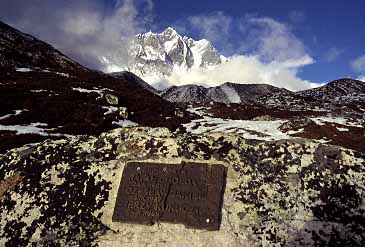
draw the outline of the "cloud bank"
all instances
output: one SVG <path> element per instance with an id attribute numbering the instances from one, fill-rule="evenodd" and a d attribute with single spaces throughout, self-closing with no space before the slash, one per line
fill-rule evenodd
<path id="1" fill-rule="evenodd" d="M 297 75 L 299 66 L 297 61 L 276 62 L 264 63 L 260 60 L 258 56 L 248 56 L 239 55 L 235 56 L 229 57 L 229 61 L 216 67 L 207 69 L 199 68 L 192 69 L 187 72 L 178 70 L 173 72 L 173 73 L 167 80 L 175 85 L 184 85 L 190 83 L 198 84 L 209 87 L 210 86 L 217 86 L 225 82 L 230 82 L 246 84 L 255 83 L 264 83 L 296 91 L 314 87 L 319 85 L 300 79 Z M 311 60 L 306 61 L 302 61 L 303 64 L 311 62 Z"/>
<path id="2" fill-rule="evenodd" d="M 153 17 L 153 2 L 150 0 L 137 0 L 109 1 L 111 6 L 108 7 L 104 2 L 96 0 L 60 1 L 32 0 L 34 1 L 12 0 L 0 1 L 0 16 L 2 16 L 2 20 L 53 45 L 67 55 L 84 65 L 96 69 L 104 70 L 105 68 L 99 57 L 105 56 L 117 64 L 127 64 L 128 58 L 127 49 L 130 36 L 145 31 L 144 27 L 148 25 L 152 25 Z"/>

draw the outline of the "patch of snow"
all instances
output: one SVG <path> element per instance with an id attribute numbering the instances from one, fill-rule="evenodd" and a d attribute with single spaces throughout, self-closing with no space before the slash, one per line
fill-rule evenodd
<path id="1" fill-rule="evenodd" d="M 41 127 L 46 127 L 49 125 L 46 123 L 42 123 L 36 122 L 38 123 L 31 123 L 27 125 L 0 125 L 0 131 L 12 131 L 16 132 L 17 135 L 26 134 L 37 134 L 43 136 L 47 136 L 66 137 L 71 137 L 71 135 L 64 134 L 58 133 L 49 133 L 48 131 L 53 129 L 45 129 Z"/>
<path id="2" fill-rule="evenodd" d="M 337 130 L 343 132 L 347 132 L 350 130 L 347 128 L 343 128 L 337 127 Z"/>
<path id="3" fill-rule="evenodd" d="M 239 120 L 222 119 L 218 118 L 205 117 L 202 119 L 194 120 L 188 124 L 184 124 L 184 126 L 189 133 L 198 134 L 214 132 L 237 133 L 243 136 L 244 138 L 249 139 L 266 140 L 266 141 L 286 139 L 290 139 L 295 138 L 287 134 L 280 131 L 279 127 L 287 121 L 282 120 L 268 121 L 261 121 Z"/>
<path id="4" fill-rule="evenodd" d="M 55 72 L 45 69 L 47 70 L 42 70 L 42 72 L 53 73 L 58 74 L 56 75 L 60 75 L 66 77 L 70 77 L 70 75 L 66 73 L 59 72 Z"/>
<path id="5" fill-rule="evenodd" d="M 107 110 L 108 111 L 103 114 L 106 115 L 111 114 L 118 111 L 119 110 L 118 107 L 112 106 L 102 106 L 102 108 Z"/>
<path id="6" fill-rule="evenodd" d="M 27 68 L 26 68 L 17 68 L 16 71 L 19 72 L 30 72 L 34 70 Z"/>
<path id="7" fill-rule="evenodd" d="M 101 88 L 101 89 L 97 87 L 93 87 L 93 89 L 98 90 L 102 90 L 103 92 L 107 91 L 112 92 L 114 92 L 114 90 L 109 88 Z"/>
<path id="8" fill-rule="evenodd" d="M 6 115 L 5 115 L 1 117 L 0 116 L 0 120 L 2 120 L 10 117 L 11 116 L 15 115 L 13 114 L 8 114 Z"/>
<path id="9" fill-rule="evenodd" d="M 97 93 L 101 95 L 102 96 L 104 91 L 102 90 L 98 90 L 100 89 L 96 90 L 96 89 L 92 90 L 78 87 L 79 88 L 72 88 L 72 90 L 78 91 L 84 93 Z"/>
<path id="10" fill-rule="evenodd" d="M 210 115 L 205 112 L 211 108 L 203 107 L 199 107 L 195 108 L 191 107 L 187 109 L 187 111 L 197 115 L 200 116 L 208 116 Z"/>
<path id="11" fill-rule="evenodd" d="M 25 109 L 23 110 L 15 110 L 15 113 L 11 114 L 8 114 L 4 116 L 0 117 L 0 120 L 2 120 L 12 116 L 16 116 L 21 114 L 22 112 L 27 111 L 29 111 Z"/>
<path id="12" fill-rule="evenodd" d="M 43 123 L 32 123 L 28 125 L 9 125 L 11 126 L 4 125 L 0 125 L 0 130 L 10 131 L 14 131 L 18 133 L 16 134 L 38 134 L 44 136 L 48 136 L 49 134 L 45 132 L 45 129 L 38 127 L 47 126 L 47 124 Z"/>
<path id="13" fill-rule="evenodd" d="M 316 139 L 312 140 L 323 144 L 330 142 L 330 140 L 325 140 L 323 139 L 315 140 Z"/>
<path id="14" fill-rule="evenodd" d="M 49 91 L 44 89 L 41 89 L 37 90 L 30 90 L 30 92 L 49 92 Z"/>
<path id="15" fill-rule="evenodd" d="M 303 133 L 304 129 L 305 128 L 302 128 L 295 131 L 296 130 L 290 130 L 287 132 L 290 136 L 291 135 L 299 133 Z"/>
<path id="16" fill-rule="evenodd" d="M 138 124 L 129 120 L 120 120 L 118 121 L 113 121 L 112 124 L 115 124 L 121 127 L 133 127 L 138 126 Z"/>
<path id="17" fill-rule="evenodd" d="M 361 123 L 358 121 L 351 121 L 350 119 L 342 117 L 318 117 L 314 118 L 310 118 L 318 125 L 324 125 L 327 123 L 335 123 L 347 126 L 354 127 L 362 127 Z"/>
<path id="18" fill-rule="evenodd" d="M 204 52 L 208 49 L 209 43 L 210 42 L 204 39 L 203 39 L 194 42 L 194 46 L 191 47 L 191 50 L 193 54 L 194 62 L 194 67 L 198 68 L 200 67 L 202 63 L 203 57 Z"/>
<path id="19" fill-rule="evenodd" d="M 177 40 L 177 36 L 175 39 L 169 40 L 164 43 L 164 47 L 167 54 L 169 54 L 172 49 L 176 46 L 178 41 Z"/>
<path id="20" fill-rule="evenodd" d="M 56 72 L 54 73 L 62 76 L 67 77 L 68 77 L 69 79 L 70 75 L 66 73 Z"/>

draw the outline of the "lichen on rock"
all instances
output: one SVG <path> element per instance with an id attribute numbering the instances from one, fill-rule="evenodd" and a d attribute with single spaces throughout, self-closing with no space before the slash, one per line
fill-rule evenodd
<path id="1" fill-rule="evenodd" d="M 223 133 L 200 135 L 184 133 L 172 133 L 166 129 L 137 127 L 116 129 L 98 136 L 77 136 L 66 140 L 46 141 L 33 147 L 14 149 L 0 156 L 0 185 L 6 184 L 0 199 L 0 246 L 48 246 L 52 244 L 58 246 L 279 246 L 362 246 L 365 240 L 365 190 L 365 154 L 334 146 L 321 144 L 303 139 L 287 140 L 270 142 L 246 140 L 238 135 Z M 177 163 L 182 160 L 224 164 L 228 170 L 222 213 L 222 223 L 219 231 L 213 232 L 186 228 L 182 225 L 159 223 L 149 226 L 111 222 L 117 193 L 124 166 L 130 160 Z"/>

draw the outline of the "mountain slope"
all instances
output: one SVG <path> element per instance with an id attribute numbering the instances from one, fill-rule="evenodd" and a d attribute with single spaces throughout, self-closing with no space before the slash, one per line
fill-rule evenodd
<path id="1" fill-rule="evenodd" d="M 354 98 L 358 98 L 362 95 L 365 100 L 365 82 L 360 81 L 358 80 L 354 80 L 350 78 L 345 78 L 343 79 L 335 80 L 323 86 L 316 88 L 302 91 L 297 94 L 304 96 L 308 96 L 323 100 L 333 101 L 337 101 L 342 102 L 351 100 L 352 96 Z"/>
<path id="2" fill-rule="evenodd" d="M 0 67 L 11 67 L 39 69 L 46 69 L 58 71 L 73 71 L 84 70 L 86 69 L 76 62 L 72 60 L 48 44 L 29 35 L 23 33 L 0 21 Z"/>
<path id="3" fill-rule="evenodd" d="M 47 139 L 56 139 L 79 134 L 96 135 L 108 130 L 128 124 L 155 127 L 159 126 L 174 129 L 178 128 L 183 122 L 188 120 L 189 116 L 175 116 L 176 108 L 173 103 L 167 102 L 147 88 L 141 81 L 141 79 L 131 73 L 126 73 L 118 77 L 87 69 L 68 58 L 49 45 L 31 36 L 22 33 L 0 22 L 1 30 L 0 55 L 1 59 L 0 70 L 0 152 L 4 152 L 10 148 L 18 147 L 24 144 L 37 142 Z"/>
<path id="4" fill-rule="evenodd" d="M 207 87 L 194 85 L 176 86 L 169 88 L 162 92 L 161 96 L 165 99 L 172 102 L 208 102 L 233 103 L 246 103 L 255 101 L 259 97 L 270 93 L 289 92 L 288 90 L 275 87 L 270 85 L 264 84 L 242 84 L 228 83 L 228 82 L 216 87 L 205 88 Z"/>
<path id="5" fill-rule="evenodd" d="M 133 84 L 134 84 L 138 85 L 156 95 L 158 95 L 158 94 L 157 90 L 139 77 L 132 73 L 127 71 L 122 71 L 124 72 L 118 72 L 110 73 L 109 75 L 113 76 L 113 77 L 122 79 L 133 82 Z"/>

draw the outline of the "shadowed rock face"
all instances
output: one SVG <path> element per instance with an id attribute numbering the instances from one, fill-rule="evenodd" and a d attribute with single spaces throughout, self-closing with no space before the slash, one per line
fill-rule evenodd
<path id="1" fill-rule="evenodd" d="M 29 35 L 23 33 L 15 29 L 0 21 L 0 67 L 36 68 L 49 69 L 59 71 L 71 71 L 88 70 L 69 58 L 48 44 Z"/>
<path id="2" fill-rule="evenodd" d="M 0 157 L 0 213 L 0 245 L 13 246 L 39 245 L 46 246 L 50 244 L 62 246 L 110 246 L 116 243 L 126 246 L 157 246 L 174 244 L 184 246 L 362 246 L 365 239 L 365 221 L 364 190 L 365 154 L 333 146 L 320 144 L 304 140 L 268 142 L 248 141 L 236 135 L 217 133 L 207 135 L 173 134 L 166 129 L 156 128 L 126 128 L 112 130 L 97 137 L 83 136 L 74 137 L 66 140 L 46 141 L 31 148 L 15 149 Z M 146 160 L 159 162 L 180 163 L 181 159 L 224 164 L 228 171 L 222 214 L 222 223 L 219 231 L 211 232 L 189 229 L 181 225 L 158 223 L 152 226 L 123 224 L 112 222 L 112 216 L 120 179 L 127 160 Z"/>

